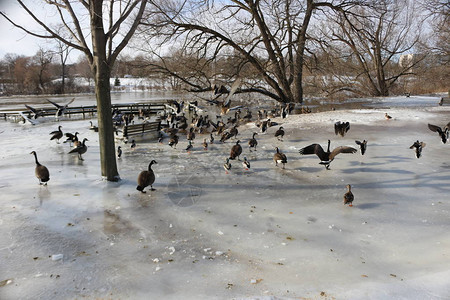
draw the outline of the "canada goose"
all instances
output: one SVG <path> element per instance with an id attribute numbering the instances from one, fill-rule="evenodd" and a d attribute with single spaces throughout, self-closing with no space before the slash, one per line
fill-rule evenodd
<path id="1" fill-rule="evenodd" d="M 415 141 L 411 147 L 410 145 L 410 149 L 414 149 L 415 148 L 416 157 L 419 158 L 421 157 L 422 149 L 427 145 L 423 142 L 419 142 L 417 139 L 416 143 Z"/>
<path id="2" fill-rule="evenodd" d="M 214 138 L 212 132 L 210 135 L 210 144 L 213 144 L 214 142 Z"/>
<path id="3" fill-rule="evenodd" d="M 208 144 L 206 140 L 206 138 L 205 138 L 202 144 L 202 146 L 204 150 L 208 150 Z"/>
<path id="4" fill-rule="evenodd" d="M 271 120 L 265 120 L 267 121 L 263 121 L 261 124 L 261 132 L 263 133 L 267 130 L 268 124 L 268 122 Z"/>
<path id="5" fill-rule="evenodd" d="M 328 145 L 326 153 L 319 144 L 312 144 L 299 150 L 299 153 L 302 155 L 316 154 L 320 159 L 321 161 L 319 164 L 325 165 L 326 169 L 329 170 L 330 163 L 334 160 L 335 156 L 339 154 L 340 153 L 353 153 L 357 152 L 357 149 L 351 147 L 345 146 L 341 146 L 336 148 L 332 151 L 330 153 L 330 140 L 328 140 Z"/>
<path id="6" fill-rule="evenodd" d="M 82 154 L 84 154 L 87 150 L 87 145 L 84 143 L 89 140 L 86 138 L 85 137 L 79 146 L 75 148 L 70 151 L 69 150 L 69 154 L 74 153 L 78 153 L 78 156 L 80 160 L 85 160 L 82 158 Z"/>
<path id="7" fill-rule="evenodd" d="M 161 131 L 158 133 L 158 143 L 162 144 L 164 137 L 164 136 Z"/>
<path id="8" fill-rule="evenodd" d="M 389 120 L 393 118 L 389 115 L 387 114 L 389 113 L 385 113 L 385 117 L 388 121 Z"/>
<path id="9" fill-rule="evenodd" d="M 283 167 L 282 168 L 284 169 L 287 162 L 287 158 L 285 154 L 281 153 L 278 147 L 276 147 L 276 152 L 273 157 L 273 159 L 276 164 L 277 167 L 278 165 L 278 163 L 282 163 Z"/>
<path id="10" fill-rule="evenodd" d="M 283 138 L 285 133 L 282 126 L 280 126 L 280 127 L 275 133 L 275 137 L 280 141 L 282 141 Z"/>
<path id="11" fill-rule="evenodd" d="M 228 172 L 231 168 L 232 166 L 230 162 L 229 163 L 229 158 L 226 158 L 226 161 L 223 165 L 224 168 L 226 172 L 227 175 L 228 173 Z"/>
<path id="12" fill-rule="evenodd" d="M 25 107 L 30 110 L 33 114 L 33 119 L 37 119 L 39 117 L 44 115 L 45 111 L 43 110 L 34 109 L 34 108 L 30 106 L 25 104 Z"/>
<path id="13" fill-rule="evenodd" d="M 248 158 L 244 157 L 244 162 L 243 160 L 242 164 L 245 170 L 249 170 L 250 168 L 250 162 L 246 159 Z"/>
<path id="14" fill-rule="evenodd" d="M 65 136 L 68 138 L 62 143 L 66 143 L 69 142 L 70 144 L 75 142 L 78 141 L 78 137 L 76 136 L 80 133 L 79 132 L 75 132 L 75 134 L 69 133 L 65 133 Z"/>
<path id="15" fill-rule="evenodd" d="M 48 169 L 43 165 L 40 164 L 37 158 L 37 155 L 35 151 L 33 151 L 29 154 L 33 154 L 35 158 L 36 167 L 35 168 L 35 174 L 39 181 L 39 184 L 42 185 L 42 184 L 46 185 L 50 178 Z"/>
<path id="16" fill-rule="evenodd" d="M 359 140 L 356 140 L 355 143 L 360 146 L 360 150 L 362 155 L 364 155 L 367 148 L 367 141 L 365 140 L 362 141 L 364 142 L 360 142 Z"/>
<path id="17" fill-rule="evenodd" d="M 349 204 L 350 207 L 354 206 L 352 204 L 352 203 L 354 199 L 354 196 L 352 192 L 351 191 L 351 185 L 349 184 L 346 186 L 348 190 L 344 195 L 343 198 L 343 203 L 344 205 Z"/>
<path id="18" fill-rule="evenodd" d="M 134 139 L 131 141 L 131 147 L 130 145 L 131 150 L 135 150 L 136 148 L 136 143 Z"/>
<path id="19" fill-rule="evenodd" d="M 237 126 L 234 126 L 234 127 L 230 129 L 230 133 L 232 137 L 236 138 L 238 134 L 238 131 Z"/>
<path id="20" fill-rule="evenodd" d="M 155 180 L 155 175 L 152 169 L 152 165 L 158 163 L 154 160 L 153 160 L 149 163 L 148 168 L 148 170 L 144 171 L 143 171 L 138 175 L 137 182 L 138 184 L 136 189 L 142 193 L 146 193 L 146 191 L 144 191 L 145 187 L 150 186 L 151 186 L 151 191 L 155 190 L 152 186 Z"/>
<path id="21" fill-rule="evenodd" d="M 59 127 L 58 125 L 58 130 L 54 131 L 53 131 L 49 134 L 53 136 L 50 139 L 50 140 L 54 140 L 54 138 L 59 145 L 59 138 L 60 140 L 63 136 L 63 133 L 61 129 L 62 128 L 61 124 Z"/>
<path id="22" fill-rule="evenodd" d="M 441 106 L 443 105 L 444 99 L 445 98 L 441 97 L 439 102 L 438 105 Z"/>
<path id="23" fill-rule="evenodd" d="M 438 126 L 430 124 L 428 124 L 428 128 L 432 131 L 434 132 L 438 132 L 439 136 L 440 136 L 442 141 L 445 145 L 446 141 L 447 143 L 448 135 L 449 128 L 450 122 L 446 127 L 442 128 Z"/>
<path id="24" fill-rule="evenodd" d="M 49 102 L 54 105 L 57 109 L 55 116 L 56 118 L 62 116 L 65 112 L 69 104 L 70 104 L 76 99 L 74 98 L 64 105 L 60 105 L 48 99 L 45 99 Z"/>
<path id="25" fill-rule="evenodd" d="M 249 149 L 251 152 L 253 147 L 256 152 L 256 147 L 258 143 L 256 139 L 255 140 L 255 135 L 257 135 L 256 131 L 255 133 L 254 131 L 252 138 L 248 141 Z"/>
<path id="26" fill-rule="evenodd" d="M 338 135 L 338 134 L 342 136 L 343 137 L 345 136 L 345 132 L 346 133 L 349 131 L 350 127 L 350 123 L 348 122 L 343 122 L 339 121 L 334 124 L 335 134 Z"/>
<path id="27" fill-rule="evenodd" d="M 194 129 L 195 128 L 191 127 L 189 133 L 187 134 L 187 138 L 189 141 L 193 141 L 195 138 L 195 134 Z"/>
<path id="28" fill-rule="evenodd" d="M 121 146 L 118 146 L 117 153 L 118 158 L 121 158 L 122 153 Z"/>
<path id="29" fill-rule="evenodd" d="M 229 158 L 233 160 L 234 160 L 237 156 L 238 160 L 240 160 L 239 157 L 242 152 L 242 148 L 240 144 L 240 140 L 238 140 L 235 145 L 234 144 L 230 152 L 230 156 Z"/>
<path id="30" fill-rule="evenodd" d="M 187 147 L 186 146 L 186 151 L 189 152 L 191 151 L 193 147 L 192 142 L 193 141 L 189 140 L 189 143 Z"/>
<path id="31" fill-rule="evenodd" d="M 95 131 L 93 132 L 98 132 L 98 127 L 94 125 L 93 125 L 92 121 L 88 121 L 90 122 L 90 128 L 88 129 Z"/>
<path id="32" fill-rule="evenodd" d="M 171 148 L 176 148 L 176 147 L 178 143 L 179 138 L 178 135 L 174 135 L 170 138 L 169 142 L 169 146 L 173 147 Z"/>

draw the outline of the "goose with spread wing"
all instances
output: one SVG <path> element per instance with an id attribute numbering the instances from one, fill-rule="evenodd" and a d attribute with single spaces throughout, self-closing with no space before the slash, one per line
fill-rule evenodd
<path id="1" fill-rule="evenodd" d="M 69 104 L 70 105 L 75 99 L 76 98 L 72 98 L 69 102 L 64 105 L 60 105 L 48 99 L 46 99 L 49 103 L 53 104 L 57 109 L 55 116 L 56 118 L 62 116 L 65 112 Z"/>
<path id="2" fill-rule="evenodd" d="M 314 154 L 318 156 L 321 161 L 319 164 L 321 164 L 325 166 L 327 170 L 331 169 L 329 167 L 331 163 L 338 154 L 343 153 L 354 153 L 358 150 L 352 147 L 344 146 L 340 146 L 336 148 L 332 151 L 330 153 L 330 140 L 328 140 L 328 144 L 327 151 L 324 151 L 321 145 L 317 144 L 312 144 L 303 148 L 298 151 L 302 155 L 307 155 Z"/>

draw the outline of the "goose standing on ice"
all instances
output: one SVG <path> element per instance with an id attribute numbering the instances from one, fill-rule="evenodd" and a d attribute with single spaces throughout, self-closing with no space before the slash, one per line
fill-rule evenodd
<path id="1" fill-rule="evenodd" d="M 232 160 L 236 159 L 236 156 L 240 161 L 239 157 L 242 152 L 242 148 L 240 144 L 240 140 L 238 140 L 235 145 L 234 144 L 230 152 L 230 157 L 228 158 Z"/>
<path id="2" fill-rule="evenodd" d="M 254 132 L 252 137 L 248 142 L 249 147 L 249 151 L 252 151 L 252 147 L 256 152 L 256 147 L 258 143 L 256 139 L 255 140 L 255 135 L 258 135 L 256 134 L 258 133 Z"/>
<path id="3" fill-rule="evenodd" d="M 54 131 L 53 131 L 49 134 L 53 136 L 50 139 L 50 140 L 54 140 L 54 138 L 59 145 L 59 138 L 60 140 L 63 136 L 63 133 L 61 129 L 62 128 L 61 124 L 59 127 L 58 125 L 58 130 Z"/>
<path id="4" fill-rule="evenodd" d="M 70 151 L 69 154 L 77 153 L 80 160 L 85 160 L 82 158 L 82 154 L 86 153 L 87 149 L 87 145 L 84 143 L 89 140 L 86 138 L 84 138 L 80 145 Z"/>
<path id="5" fill-rule="evenodd" d="M 153 170 L 152 169 L 152 165 L 158 163 L 154 160 L 153 160 L 149 163 L 148 168 L 148 170 L 143 171 L 138 175 L 137 182 L 137 190 L 143 193 L 147 192 L 143 190 L 148 186 L 152 187 L 150 189 L 151 191 L 155 191 L 155 190 L 152 186 L 155 180 L 155 175 Z"/>
<path id="6" fill-rule="evenodd" d="M 279 162 L 280 163 L 284 166 L 281 167 L 284 169 L 287 162 L 287 158 L 285 154 L 280 151 L 278 147 L 276 147 L 276 152 L 273 157 L 273 160 L 276 164 L 277 167 Z"/>
<path id="7" fill-rule="evenodd" d="M 278 140 L 281 141 L 282 141 L 283 138 L 285 133 L 283 129 L 284 129 L 281 125 L 280 127 L 275 133 L 275 138 L 276 136 Z"/>
<path id="8" fill-rule="evenodd" d="M 117 153 L 118 158 L 121 158 L 122 152 L 121 146 L 118 146 Z"/>
<path id="9" fill-rule="evenodd" d="M 36 167 L 35 168 L 35 174 L 39 181 L 39 184 L 42 185 L 47 185 L 48 180 L 49 182 L 50 177 L 48 169 L 43 165 L 40 164 L 37 158 L 37 155 L 35 151 L 33 151 L 29 154 L 33 154 L 35 158 Z"/>

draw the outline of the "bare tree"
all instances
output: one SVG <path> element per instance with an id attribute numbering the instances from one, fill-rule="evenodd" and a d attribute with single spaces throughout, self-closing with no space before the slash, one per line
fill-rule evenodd
<path id="1" fill-rule="evenodd" d="M 40 48 L 36 54 L 33 58 L 36 71 L 37 79 L 37 84 L 36 89 L 40 91 L 40 92 L 44 92 L 46 83 L 50 81 L 49 70 L 49 68 L 53 60 L 53 52 L 48 50 L 44 50 L 41 46 Z"/>
<path id="2" fill-rule="evenodd" d="M 238 92 L 257 92 L 282 103 L 303 101 L 303 69 L 307 52 L 308 33 L 314 15 L 322 15 L 331 10 L 346 12 L 366 1 L 313 1 L 283 0 L 261 1 L 257 0 L 207 1 L 166 1 L 150 0 L 150 12 L 145 23 L 147 25 L 146 32 L 152 38 L 158 38 L 162 42 L 156 46 L 149 45 L 154 56 L 160 57 L 160 64 L 152 64 L 156 68 L 178 78 L 190 87 L 190 91 L 197 92 L 213 90 L 212 80 L 216 77 L 225 78 L 215 66 L 216 61 L 225 57 L 233 57 L 233 74 L 226 73 L 228 83 L 235 80 L 246 66 L 258 77 L 244 81 Z M 171 69 L 164 53 L 159 52 L 166 45 L 178 45 L 180 51 L 185 55 L 196 59 L 195 67 L 190 76 L 183 76 Z"/>
<path id="3" fill-rule="evenodd" d="M 44 5 L 48 15 L 51 9 L 61 22 L 57 26 L 46 25 L 49 23 L 43 18 L 38 16 L 30 7 L 21 0 L 16 0 L 20 5 L 46 33 L 42 34 L 36 30 L 25 28 L 7 16 L 4 12 L 0 12 L 10 23 L 33 36 L 46 39 L 56 39 L 67 45 L 84 53 L 87 58 L 94 76 L 98 115 L 99 138 L 101 162 L 101 173 L 110 181 L 117 181 L 119 177 L 115 156 L 114 134 L 111 109 L 110 82 L 110 73 L 118 55 L 128 43 L 138 26 L 146 6 L 147 0 L 126 0 L 121 1 L 85 0 L 74 1 L 66 0 L 46 0 Z M 85 39 L 91 36 L 91 44 Z M 70 36 L 72 40 L 66 39 L 65 36 Z"/>
<path id="4" fill-rule="evenodd" d="M 350 62 L 347 66 L 352 78 L 351 83 L 355 88 L 375 96 L 387 96 L 400 77 L 414 74 L 414 67 L 422 61 L 424 57 L 417 49 L 421 35 L 421 22 L 415 9 L 413 1 L 405 0 L 394 1 L 384 0 L 378 2 L 376 6 L 371 8 L 357 8 L 352 15 L 346 14 L 340 14 L 335 16 L 329 25 L 325 34 L 329 39 L 327 52 L 332 55 L 334 60 L 344 59 Z M 400 60 L 401 56 L 406 54 L 410 56 L 405 56 Z M 360 84 L 355 86 L 355 82 Z"/>
<path id="5" fill-rule="evenodd" d="M 65 93 L 65 87 L 66 71 L 67 61 L 69 57 L 70 53 L 74 48 L 71 47 L 60 40 L 56 40 L 56 48 L 55 52 L 59 57 L 60 64 L 61 68 L 61 86 L 60 93 L 63 94 Z"/>

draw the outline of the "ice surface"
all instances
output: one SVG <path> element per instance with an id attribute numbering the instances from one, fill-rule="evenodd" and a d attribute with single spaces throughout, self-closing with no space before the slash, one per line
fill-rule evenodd
<path id="1" fill-rule="evenodd" d="M 232 169 L 227 176 L 222 166 L 234 142 L 214 143 L 205 152 L 201 146 L 203 136 L 199 135 L 190 154 L 185 152 L 186 139 L 182 136 L 177 150 L 151 141 L 140 141 L 134 151 L 122 142 L 123 154 L 118 164 L 122 181 L 115 183 L 102 181 L 100 174 L 98 139 L 86 120 L 45 122 L 35 126 L 1 122 L 0 187 L 2 205 L 0 209 L 0 281 L 11 282 L 0 287 L 0 299 L 261 299 L 442 299 L 450 296 L 450 223 L 449 218 L 450 144 L 442 144 L 438 135 L 427 128 L 427 122 L 442 126 L 450 121 L 450 106 L 399 107 L 388 109 L 393 120 L 385 121 L 383 108 L 328 111 L 316 114 L 296 115 L 273 120 L 282 124 L 286 132 L 283 143 L 272 135 L 278 127 L 269 128 L 268 133 L 256 135 L 259 150 L 250 153 L 246 145 L 256 127 L 252 124 L 240 125 L 238 137 L 253 167 L 246 172 L 239 161 L 231 161 Z M 332 148 L 342 145 L 357 147 L 355 140 L 368 140 L 367 154 L 339 154 L 331 164 L 331 170 L 325 170 L 316 156 L 300 156 L 298 149 L 316 142 L 325 147 L 329 138 Z M 70 145 L 49 140 L 49 133 L 60 124 L 64 132 L 80 132 L 79 136 L 88 138 L 88 150 L 81 161 L 74 155 L 69 155 Z M 146 169 L 151 158 L 159 163 L 153 167 L 156 174 L 155 191 L 142 194 L 136 191 L 136 178 L 140 171 Z M 40 162 L 50 169 L 49 186 L 40 186 L 34 175 L 32 149 L 36 151 Z M 275 167 L 272 158 L 277 145 L 287 156 L 286 170 Z M 333 125 L 338 120 L 351 122 L 351 127 L 345 137 L 335 136 Z M 347 184 L 351 184 L 355 199 L 353 207 L 343 206 L 342 199 Z M 417 159 L 410 147 L 415 140 L 427 142 L 421 158 Z M 52 261 L 53 254 L 63 254 L 64 260 Z"/>

